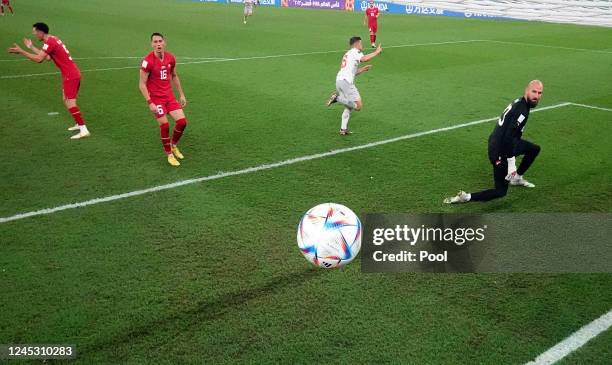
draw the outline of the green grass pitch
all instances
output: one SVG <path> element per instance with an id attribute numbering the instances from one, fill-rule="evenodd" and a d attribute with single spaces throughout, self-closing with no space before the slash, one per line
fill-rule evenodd
<path id="1" fill-rule="evenodd" d="M 75 343 L 80 356 L 72 363 L 309 363 L 327 360 L 335 363 L 524 364 L 612 307 L 612 276 L 603 274 L 528 275 L 360 274 L 359 262 L 335 271 L 316 270 L 298 253 L 294 231 L 302 212 L 326 200 L 345 204 L 360 214 L 370 212 L 610 212 L 612 200 L 612 112 L 569 106 L 533 114 L 524 137 L 541 145 L 543 151 L 528 174 L 537 189 L 511 189 L 507 198 L 486 204 L 443 207 L 442 198 L 461 189 L 482 189 L 492 184 L 485 143 L 493 125 L 487 123 L 263 171 L 234 176 L 102 204 L 0 224 L 0 343 Z M 542 107 L 567 102 L 612 107 L 612 29 L 567 25 L 382 14 L 378 38 L 386 49 L 373 63 L 372 71 L 357 78 L 365 109 L 351 117 L 352 137 L 339 137 L 340 107 L 324 108 L 349 36 L 368 37 L 360 13 L 258 7 L 248 25 L 242 25 L 242 7 L 156 0 L 94 0 L 86 1 L 14 0 L 16 16 L 0 18 L 0 44 L 4 49 L 30 35 L 32 23 L 43 20 L 66 44 L 83 72 L 79 103 L 93 136 L 87 141 L 69 141 L 71 121 L 62 103 L 58 75 L 22 76 L 57 71 L 50 62 L 39 65 L 0 53 L 0 103 L 3 127 L 0 164 L 0 217 L 81 201 L 362 144 L 499 115 L 532 78 L 542 79 L 545 85 Z M 166 165 L 156 126 L 138 90 L 138 58 L 150 52 L 148 35 L 156 30 L 163 33 L 181 65 L 177 66 L 189 103 L 185 111 L 190 124 L 181 143 L 186 159 L 179 169 Z M 564 360 L 564 364 L 609 364 L 609 330 Z M 249 58 L 220 62 L 188 63 L 204 58 Z M 285 57 L 264 56 L 309 53 Z"/>

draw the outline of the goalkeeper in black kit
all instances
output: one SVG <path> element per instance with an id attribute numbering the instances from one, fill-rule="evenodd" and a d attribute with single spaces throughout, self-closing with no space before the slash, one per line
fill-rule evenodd
<path id="1" fill-rule="evenodd" d="M 536 107 L 542 95 L 544 85 L 538 80 L 532 80 L 526 88 L 524 96 L 516 100 L 505 109 L 488 140 L 488 157 L 493 166 L 494 188 L 472 193 L 461 191 L 455 196 L 447 198 L 443 202 L 450 204 L 474 201 L 487 201 L 503 197 L 507 194 L 509 185 L 521 186 L 532 188 L 536 186 L 522 177 L 532 164 L 540 152 L 540 146 L 522 139 L 522 135 L 528 121 L 530 110 Z M 516 156 L 524 155 L 518 170 L 516 166 Z"/>

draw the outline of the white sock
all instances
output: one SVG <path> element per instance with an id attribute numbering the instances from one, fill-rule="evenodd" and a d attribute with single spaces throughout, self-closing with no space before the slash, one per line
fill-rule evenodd
<path id="1" fill-rule="evenodd" d="M 348 128 L 348 124 L 350 116 L 351 111 L 349 108 L 345 108 L 342 114 L 341 129 L 345 130 L 346 129 Z"/>
<path id="2" fill-rule="evenodd" d="M 508 172 L 511 173 L 516 171 L 517 170 L 516 165 L 516 158 L 514 157 L 512 157 L 507 159 L 508 165 Z"/>

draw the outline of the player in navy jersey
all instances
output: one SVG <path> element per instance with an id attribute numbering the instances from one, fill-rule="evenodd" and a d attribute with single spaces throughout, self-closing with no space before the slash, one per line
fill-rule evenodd
<path id="1" fill-rule="evenodd" d="M 461 190 L 456 196 L 447 198 L 443 202 L 450 204 L 472 201 L 487 201 L 505 196 L 509 185 L 521 186 L 532 188 L 536 186 L 525 180 L 523 176 L 532 164 L 540 152 L 540 146 L 522 139 L 522 136 L 528 121 L 530 110 L 536 107 L 542 97 L 543 85 L 540 80 L 533 80 L 527 86 L 523 97 L 517 99 L 504 110 L 488 140 L 488 158 L 493 166 L 494 188 L 474 193 L 467 193 Z M 516 166 L 516 158 L 519 154 L 524 156 L 517 170 Z"/>

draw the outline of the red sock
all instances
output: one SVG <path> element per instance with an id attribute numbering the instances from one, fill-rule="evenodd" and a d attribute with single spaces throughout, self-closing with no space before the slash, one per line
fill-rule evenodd
<path id="1" fill-rule="evenodd" d="M 186 128 L 187 122 L 185 118 L 183 118 L 176 121 L 174 131 L 173 129 L 172 141 L 172 145 L 176 145 L 182 136 L 184 129 Z"/>
<path id="2" fill-rule="evenodd" d="M 375 36 L 374 35 L 370 35 L 370 40 L 372 44 L 375 42 Z"/>
<path id="3" fill-rule="evenodd" d="M 375 34 L 372 36 L 373 38 L 372 44 L 373 43 L 377 42 L 376 41 L 376 35 Z"/>
<path id="4" fill-rule="evenodd" d="M 69 111 L 72 115 L 72 116 L 75 121 L 77 125 L 81 126 L 85 124 L 81 113 L 79 108 L 75 106 L 75 107 L 70 108 Z"/>
<path id="5" fill-rule="evenodd" d="M 164 150 L 167 155 L 171 154 L 171 150 L 169 132 L 169 123 L 165 123 L 160 125 L 160 131 L 161 139 Z"/>

